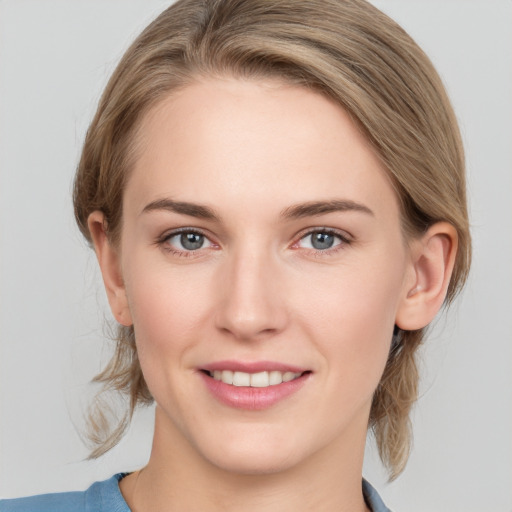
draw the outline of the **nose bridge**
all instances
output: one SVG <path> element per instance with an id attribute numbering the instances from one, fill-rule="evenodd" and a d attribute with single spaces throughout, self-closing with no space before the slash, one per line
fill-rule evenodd
<path id="1" fill-rule="evenodd" d="M 220 294 L 221 299 L 218 304 L 217 320 L 219 329 L 230 332 L 239 339 L 249 339 L 280 331 L 286 322 L 286 313 L 281 294 L 279 263 L 268 247 L 249 242 L 245 244 L 240 244 L 230 252 L 225 261 L 225 270 L 222 274 L 223 283 L 218 283 L 222 290 Z"/>

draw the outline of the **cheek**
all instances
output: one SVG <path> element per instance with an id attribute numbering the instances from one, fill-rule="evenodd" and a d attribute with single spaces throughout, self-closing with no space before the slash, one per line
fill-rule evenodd
<path id="1" fill-rule="evenodd" d="M 126 285 L 129 305 L 132 316 L 140 361 L 144 372 L 150 380 L 168 367 L 183 364 L 183 358 L 203 336 L 204 320 L 207 316 L 207 288 L 201 284 L 203 279 L 199 274 L 193 280 L 186 273 L 169 271 L 169 266 L 145 263 L 144 266 L 135 265 L 131 268 L 145 268 L 140 273 L 136 270 L 129 273 L 131 279 Z"/>
<path id="2" fill-rule="evenodd" d="M 395 316 L 401 296 L 403 269 L 400 265 L 380 265 L 373 261 L 366 265 L 364 261 L 360 261 L 357 265 L 350 268 L 341 266 L 329 275 L 314 279 L 309 279 L 304 288 L 298 295 L 307 299 L 300 308 L 305 310 L 310 309 L 313 317 L 317 318 L 319 324 L 337 326 L 341 333 L 351 331 L 356 337 L 358 333 L 362 337 L 371 332 L 392 329 Z"/>
<path id="3" fill-rule="evenodd" d="M 322 286 L 310 286 L 297 295 L 304 297 L 308 295 L 308 300 L 303 300 L 300 309 L 307 313 L 307 327 L 310 331 L 311 338 L 316 340 L 319 349 L 323 354 L 327 366 L 348 384 L 357 382 L 364 387 L 367 383 L 369 392 L 373 392 L 379 381 L 387 361 L 396 314 L 401 295 L 404 268 L 398 253 L 398 263 L 389 264 L 390 258 L 374 258 L 367 264 L 362 259 L 356 268 L 341 267 L 330 278 L 316 281 L 326 283 Z"/>

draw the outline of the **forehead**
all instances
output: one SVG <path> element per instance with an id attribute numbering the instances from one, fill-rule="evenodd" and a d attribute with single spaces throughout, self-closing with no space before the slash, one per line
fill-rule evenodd
<path id="1" fill-rule="evenodd" d="M 226 78 L 197 81 L 170 95 L 153 108 L 142 121 L 139 131 L 141 150 L 127 185 L 126 196 L 141 209 L 149 202 L 168 197 L 178 200 L 190 200 L 214 206 L 247 208 L 252 205 L 259 211 L 274 212 L 291 203 L 336 197 L 369 203 L 384 198 L 396 203 L 388 177 L 375 153 L 364 136 L 342 108 L 324 96 L 305 88 L 285 84 L 273 80 L 261 81 Z"/>

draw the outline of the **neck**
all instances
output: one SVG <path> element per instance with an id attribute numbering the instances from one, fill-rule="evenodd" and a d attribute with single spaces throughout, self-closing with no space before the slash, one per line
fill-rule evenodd
<path id="1" fill-rule="evenodd" d="M 243 510 L 248 512 L 293 510 L 297 512 L 315 510 L 342 512 L 363 512 L 368 510 L 363 499 L 361 481 L 363 455 L 366 435 L 361 436 L 356 440 L 350 435 L 350 443 L 337 442 L 329 444 L 324 451 L 313 454 L 299 464 L 279 471 L 270 470 L 259 474 L 242 474 L 224 469 L 214 465 L 197 453 L 196 449 L 180 436 L 176 429 L 170 433 L 168 423 L 161 421 L 162 412 L 157 409 L 154 440 L 151 457 L 146 467 L 128 476 L 120 482 L 120 488 L 132 512 L 191 510 L 205 510 L 209 512 L 227 512 Z"/>

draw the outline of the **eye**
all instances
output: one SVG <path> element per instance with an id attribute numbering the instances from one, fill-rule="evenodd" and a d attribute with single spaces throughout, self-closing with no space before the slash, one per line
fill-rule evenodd
<path id="1" fill-rule="evenodd" d="M 172 233 L 165 238 L 164 242 L 175 250 L 179 252 L 181 251 L 186 252 L 194 251 L 212 246 L 212 242 L 205 236 L 203 234 L 196 231 L 189 230 L 187 231 L 183 231 L 176 233 Z"/>
<path id="2" fill-rule="evenodd" d="M 330 230 L 323 229 L 319 229 L 310 232 L 301 238 L 297 244 L 298 247 L 320 251 L 326 251 L 337 247 L 342 244 L 348 244 L 350 240 L 338 233 Z"/>

